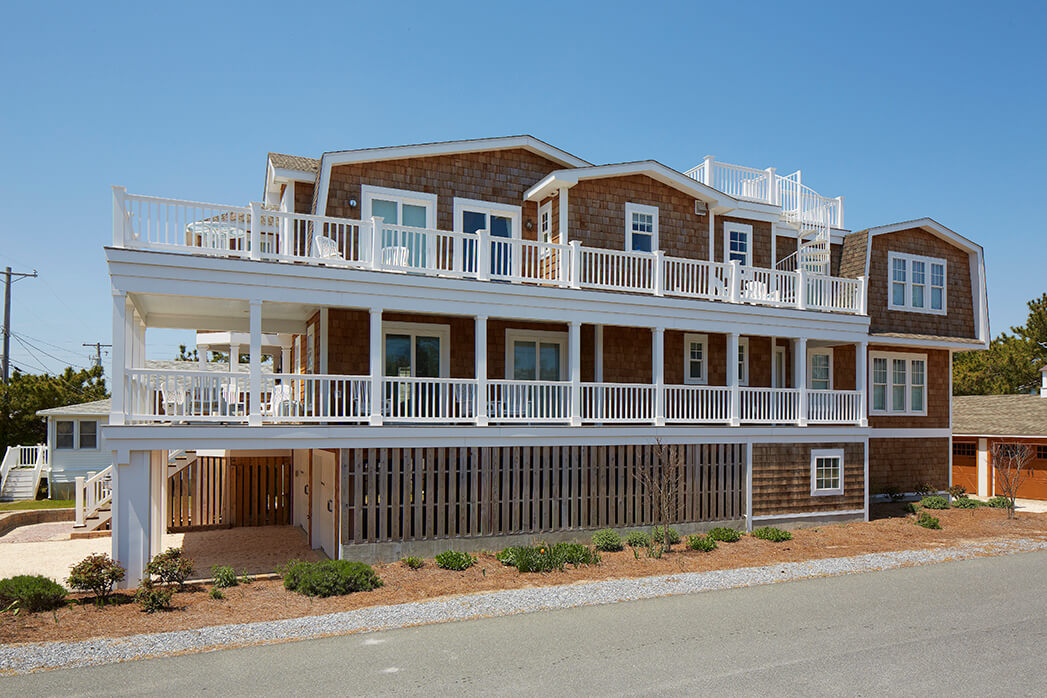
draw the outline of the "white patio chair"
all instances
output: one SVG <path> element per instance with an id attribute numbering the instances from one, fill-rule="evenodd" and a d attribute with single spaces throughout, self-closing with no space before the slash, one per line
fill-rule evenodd
<path id="1" fill-rule="evenodd" d="M 384 247 L 382 250 L 382 263 L 385 266 L 400 267 L 405 267 L 409 266 L 410 252 L 409 248 L 404 246 L 395 246 L 393 247 Z"/>
<path id="2" fill-rule="evenodd" d="M 161 404 L 163 405 L 165 415 L 172 416 L 182 417 L 186 416 L 186 408 L 187 396 L 184 390 L 179 386 L 177 381 L 173 380 L 169 380 L 160 383 L 159 388 Z"/>
<path id="3" fill-rule="evenodd" d="M 314 236 L 313 257 L 321 259 L 340 259 L 342 256 L 336 241 L 325 236 L 319 235 Z"/>
<path id="4" fill-rule="evenodd" d="M 289 384 L 278 384 L 273 386 L 267 406 L 263 410 L 264 416 L 292 416 L 297 412 L 296 405 L 293 396 L 292 386 Z"/>
<path id="5" fill-rule="evenodd" d="M 222 407 L 225 415 L 232 416 L 237 416 L 245 414 L 245 395 L 240 389 L 238 384 L 233 380 L 221 386 L 221 395 L 223 403 Z"/>

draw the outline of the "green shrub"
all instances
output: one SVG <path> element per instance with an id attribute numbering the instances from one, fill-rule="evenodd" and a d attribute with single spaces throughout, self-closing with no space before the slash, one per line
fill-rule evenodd
<path id="1" fill-rule="evenodd" d="M 63 604 L 66 594 L 66 590 L 56 582 L 46 577 L 38 575 L 20 575 L 0 580 L 0 609 L 14 606 L 20 610 L 31 612 L 51 610 Z"/>
<path id="2" fill-rule="evenodd" d="M 570 564 L 575 567 L 582 565 L 591 565 L 600 563 L 600 558 L 596 550 L 590 548 L 584 545 L 577 543 L 568 543 L 564 542 L 555 544 L 551 549 L 551 553 L 555 559 L 562 560 L 562 564 Z"/>
<path id="3" fill-rule="evenodd" d="M 634 548 L 647 547 L 650 545 L 650 537 L 645 531 L 632 531 L 627 536 L 626 541 L 627 545 Z"/>
<path id="4" fill-rule="evenodd" d="M 538 544 L 531 546 L 512 546 L 499 552 L 496 557 L 503 565 L 516 567 L 521 573 L 548 572 L 555 570 L 563 570 L 568 563 L 574 566 L 600 564 L 599 554 L 595 550 L 581 544 L 561 542 L 554 545 Z"/>
<path id="5" fill-rule="evenodd" d="M 728 542 L 736 542 L 741 539 L 742 533 L 735 529 L 727 527 L 715 527 L 707 533 L 709 538 L 715 541 Z"/>
<path id="6" fill-rule="evenodd" d="M 688 547 L 692 550 L 703 552 L 710 552 L 718 547 L 715 539 L 708 535 L 693 535 L 688 537 Z"/>
<path id="7" fill-rule="evenodd" d="M 913 502 L 906 502 L 903 508 L 906 513 L 912 514 L 916 514 L 918 511 L 918 505 Z"/>
<path id="8" fill-rule="evenodd" d="M 670 545 L 679 544 L 681 539 L 679 534 L 674 528 L 668 527 L 668 541 Z M 665 540 L 663 536 L 663 531 L 661 526 L 657 526 L 653 529 L 651 537 L 658 542 L 662 542 Z"/>
<path id="9" fill-rule="evenodd" d="M 435 556 L 435 560 L 439 568 L 455 571 L 463 571 L 474 565 L 477 559 L 465 552 L 451 550 L 447 550 Z"/>
<path id="10" fill-rule="evenodd" d="M 623 547 L 623 542 L 620 535 L 616 531 L 609 529 L 604 529 L 598 531 L 593 534 L 592 539 L 593 544 L 596 550 L 606 552 L 622 551 Z"/>
<path id="11" fill-rule="evenodd" d="M 753 537 L 777 543 L 791 540 L 792 536 L 790 532 L 773 527 L 760 527 L 752 530 L 751 534 Z"/>
<path id="12" fill-rule="evenodd" d="M 1005 509 L 1009 508 L 1011 504 L 1009 498 L 1001 495 L 998 495 L 991 498 L 986 502 L 987 506 L 994 508 Z"/>
<path id="13" fill-rule="evenodd" d="M 212 586 L 209 592 L 210 598 L 217 600 L 221 600 L 225 598 L 225 595 L 221 588 L 217 586 Z"/>
<path id="14" fill-rule="evenodd" d="M 413 570 L 421 569 L 424 565 L 424 561 L 423 558 L 412 556 L 402 558 L 401 562 L 407 567 Z"/>
<path id="15" fill-rule="evenodd" d="M 927 509 L 938 510 L 949 509 L 949 503 L 946 498 L 938 495 L 930 495 L 922 498 L 920 502 L 921 506 Z"/>
<path id="16" fill-rule="evenodd" d="M 932 516 L 926 512 L 921 512 L 916 522 L 917 525 L 930 529 L 942 529 L 938 518 Z"/>
<path id="17" fill-rule="evenodd" d="M 77 590 L 93 593 L 98 604 L 104 604 L 111 593 L 115 584 L 123 580 L 125 576 L 125 569 L 105 554 L 101 553 L 88 556 L 72 567 L 67 581 L 70 587 Z"/>
<path id="18" fill-rule="evenodd" d="M 230 566 L 213 565 L 211 569 L 212 585 L 217 588 L 226 588 L 238 585 L 238 579 L 234 569 Z"/>
<path id="19" fill-rule="evenodd" d="M 953 501 L 952 507 L 960 509 L 973 509 L 984 505 L 983 502 L 964 496 Z"/>
<path id="20" fill-rule="evenodd" d="M 135 602 L 142 606 L 142 610 L 150 614 L 158 611 L 170 609 L 170 604 L 173 593 L 171 588 L 165 585 L 158 585 L 153 583 L 150 577 L 144 577 L 134 596 Z"/>
<path id="21" fill-rule="evenodd" d="M 147 565 L 145 569 L 146 574 L 157 577 L 162 584 L 178 584 L 180 589 L 184 589 L 185 580 L 191 576 L 194 570 L 194 565 L 192 559 L 182 556 L 182 548 L 170 548 L 165 551 L 156 555 Z"/>
<path id="22" fill-rule="evenodd" d="M 254 582 L 254 578 L 251 576 L 244 570 L 238 582 L 243 585 L 249 585 Z"/>
<path id="23" fill-rule="evenodd" d="M 507 566 L 515 566 L 515 554 L 520 548 L 520 546 L 510 546 L 495 554 L 496 559 L 504 565 Z"/>
<path id="24" fill-rule="evenodd" d="M 918 485 L 914 489 L 914 494 L 921 498 L 928 496 L 937 492 L 937 489 L 930 485 L 931 484 L 923 483 Z"/>
<path id="25" fill-rule="evenodd" d="M 308 596 L 328 597 L 363 591 L 369 591 L 382 586 L 383 582 L 369 565 L 361 562 L 342 560 L 327 560 L 316 562 L 305 562 L 294 560 L 279 570 L 286 589 Z"/>

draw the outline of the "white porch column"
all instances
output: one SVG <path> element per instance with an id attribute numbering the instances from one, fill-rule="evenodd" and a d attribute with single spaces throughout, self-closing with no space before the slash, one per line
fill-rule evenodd
<path id="1" fill-rule="evenodd" d="M 240 344 L 230 344 L 229 351 L 229 357 L 230 371 L 235 372 L 239 366 Z"/>
<path id="2" fill-rule="evenodd" d="M 859 392 L 859 426 L 864 427 L 868 427 L 868 397 L 867 364 L 868 342 L 859 342 L 856 346 L 856 388 Z"/>
<path id="3" fill-rule="evenodd" d="M 371 413 L 369 423 L 377 427 L 383 423 L 382 376 L 383 372 L 382 359 L 382 308 L 371 308 L 369 320 L 369 354 L 371 389 Z"/>
<path id="4" fill-rule="evenodd" d="M 559 208 L 558 213 L 560 243 L 565 245 L 569 243 L 568 230 L 568 219 L 569 215 L 568 196 L 569 189 L 565 185 L 558 188 L 559 198 L 558 204 Z"/>
<path id="5" fill-rule="evenodd" d="M 159 551 L 161 531 L 157 530 L 159 522 L 160 499 L 159 494 L 163 476 L 163 459 L 154 457 L 151 451 L 133 451 L 116 454 L 114 460 L 112 514 L 112 557 L 126 569 L 127 574 L 121 588 L 132 588 L 137 586 L 151 557 Z"/>
<path id="6" fill-rule="evenodd" d="M 281 354 L 280 373 L 292 373 L 294 372 L 291 365 L 291 347 L 289 343 L 284 346 L 284 342 L 289 342 L 289 339 L 281 337 Z"/>
<path id="7" fill-rule="evenodd" d="M 977 463 L 977 495 L 983 497 L 987 497 L 991 496 L 991 491 L 990 484 L 992 476 L 989 463 L 988 439 L 984 438 L 979 438 L 977 442 L 976 465 Z"/>
<path id="8" fill-rule="evenodd" d="M 475 316 L 475 340 L 474 357 L 476 385 L 476 425 L 485 427 L 488 423 L 487 390 L 488 371 L 487 352 L 487 316 Z"/>
<path id="9" fill-rule="evenodd" d="M 730 390 L 730 407 L 729 422 L 731 426 L 740 426 L 741 407 L 739 367 L 739 334 L 735 332 L 727 333 L 727 384 Z"/>
<path id="10" fill-rule="evenodd" d="M 153 450 L 149 453 L 150 481 L 150 550 L 153 555 L 162 551 L 162 535 L 165 531 L 163 517 L 165 508 L 163 504 L 166 492 L 166 469 L 168 450 Z"/>
<path id="11" fill-rule="evenodd" d="M 120 425 L 125 424 L 125 371 L 127 367 L 127 357 L 130 352 L 126 344 L 126 332 L 128 309 L 129 303 L 125 292 L 114 290 L 112 296 L 113 301 L 112 334 L 112 359 L 110 380 L 112 389 L 110 423 Z"/>
<path id="12" fill-rule="evenodd" d="M 655 387 L 654 421 L 656 426 L 665 426 L 665 390 L 664 367 L 664 327 L 652 327 L 652 376 Z"/>
<path id="13" fill-rule="evenodd" d="M 581 415 L 580 344 L 580 322 L 572 320 L 569 324 L 569 365 L 570 391 L 570 422 L 572 426 L 581 426 Z"/>
<path id="14" fill-rule="evenodd" d="M 604 337 L 604 325 L 595 325 L 594 358 L 594 381 L 598 383 L 603 382 L 603 359 Z"/>
<path id="15" fill-rule="evenodd" d="M 807 426 L 807 378 L 806 374 L 807 360 L 807 337 L 800 337 L 794 340 L 794 380 L 795 386 L 799 389 L 798 408 L 798 417 L 797 424 L 800 426 Z"/>
<path id="16" fill-rule="evenodd" d="M 260 300 L 250 300 L 249 305 L 249 326 L 250 334 L 249 367 L 249 378 L 250 402 L 248 423 L 252 426 L 262 425 L 262 410 L 261 393 L 262 389 L 261 376 L 261 314 L 262 304 Z"/>
<path id="17" fill-rule="evenodd" d="M 320 337 L 319 358 L 318 364 L 320 373 L 325 374 L 329 373 L 328 355 L 329 353 L 328 347 L 329 337 L 328 331 L 329 321 L 329 308 L 321 308 L 319 312 L 319 333 Z"/>

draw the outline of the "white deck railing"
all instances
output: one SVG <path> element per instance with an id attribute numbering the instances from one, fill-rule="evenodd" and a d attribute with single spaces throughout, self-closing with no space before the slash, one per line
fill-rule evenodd
<path id="1" fill-rule="evenodd" d="M 573 424 L 681 423 L 730 425 L 734 414 L 742 424 L 801 424 L 801 393 L 807 396 L 806 421 L 823 424 L 860 424 L 862 392 L 851 390 L 805 390 L 794 388 L 738 387 L 734 406 L 730 386 L 664 384 L 663 411 L 658 410 L 658 385 L 633 383 L 604 383 L 557 381 L 478 380 L 467 378 L 380 377 L 301 374 L 263 374 L 259 421 L 268 424 L 365 424 L 380 419 L 387 423 L 470 424 L 526 423 Z M 128 418 L 134 423 L 248 423 L 251 399 L 242 373 L 207 373 L 208 381 L 200 382 L 202 372 L 136 368 L 128 372 L 144 399 L 134 404 Z M 158 391 L 161 385 L 180 385 L 187 396 L 172 409 Z M 224 409 L 221 398 L 199 399 L 199 392 L 220 396 L 227 385 L 241 391 L 233 403 L 237 409 Z M 371 396 L 380 395 L 376 410 Z"/>
<path id="2" fill-rule="evenodd" d="M 74 527 L 82 527 L 86 525 L 86 520 L 112 501 L 112 475 L 113 467 L 110 466 L 86 478 L 79 476 L 75 478 L 75 490 Z"/>
<path id="3" fill-rule="evenodd" d="M 10 471 L 16 468 L 33 468 L 32 492 L 35 497 L 42 475 L 48 468 L 48 447 L 43 444 L 28 446 L 7 446 L 3 459 L 0 463 L 0 493 L 2 493 Z"/>
<path id="4" fill-rule="evenodd" d="M 256 203 L 244 208 L 125 194 L 122 188 L 114 188 L 114 246 L 198 254 L 378 270 L 657 295 L 856 314 L 864 314 L 865 280 L 808 275 L 805 283 L 802 271 L 784 271 L 665 256 L 662 252 L 630 252 L 581 246 L 576 240 L 569 245 L 495 237 L 482 230 L 474 234 L 387 224 L 382 219 L 356 220 L 266 210 Z"/>

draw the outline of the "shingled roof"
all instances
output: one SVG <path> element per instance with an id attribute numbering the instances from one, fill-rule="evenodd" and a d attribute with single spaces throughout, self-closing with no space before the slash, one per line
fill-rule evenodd
<path id="1" fill-rule="evenodd" d="M 993 395 L 957 396 L 952 398 L 953 414 L 953 434 L 985 436 L 1047 436 L 1047 398 L 1034 394 L 1021 394 L 1019 395 Z"/>
<path id="2" fill-rule="evenodd" d="M 268 156 L 274 167 L 284 169 L 300 172 L 309 172 L 314 174 L 319 172 L 320 160 L 301 156 L 269 152 Z"/>

